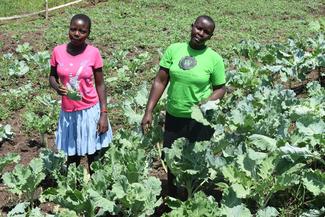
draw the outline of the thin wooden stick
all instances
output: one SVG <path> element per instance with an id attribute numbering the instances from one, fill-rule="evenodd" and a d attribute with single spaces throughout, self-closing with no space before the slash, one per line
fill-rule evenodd
<path id="1" fill-rule="evenodd" d="M 46 12 L 45 15 L 47 21 L 48 19 L 48 8 L 49 10 L 48 5 L 48 0 L 45 0 L 45 8 Z"/>
<path id="2" fill-rule="evenodd" d="M 36 15 L 46 12 L 46 10 L 42 10 L 42 11 L 35 12 L 28 14 L 18 15 L 7 17 L 0 17 L 0 21 L 5 21 L 9 20 L 18 19 L 22 18 Z M 58 6 L 48 9 L 48 12 L 55 10 L 71 5 L 76 4 L 84 0 L 76 0 L 76 1 L 65 4 Z"/>

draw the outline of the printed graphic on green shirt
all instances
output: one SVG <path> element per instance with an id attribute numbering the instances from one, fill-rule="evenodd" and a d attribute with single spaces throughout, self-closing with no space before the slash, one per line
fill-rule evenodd
<path id="1" fill-rule="evenodd" d="M 179 62 L 179 67 L 184 70 L 188 70 L 193 68 L 195 67 L 197 63 L 196 59 L 190 56 L 186 56 L 182 58 Z"/>

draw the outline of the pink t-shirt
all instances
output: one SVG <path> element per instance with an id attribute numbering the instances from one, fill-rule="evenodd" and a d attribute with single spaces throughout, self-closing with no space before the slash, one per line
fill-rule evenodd
<path id="1" fill-rule="evenodd" d="M 52 54 L 50 61 L 51 66 L 57 67 L 57 73 L 62 84 L 68 88 L 68 96 L 62 96 L 62 109 L 67 112 L 79 111 L 84 109 L 89 108 L 96 104 L 99 100 L 96 89 L 94 85 L 94 81 L 93 70 L 99 68 L 103 67 L 103 62 L 99 50 L 95 47 L 88 44 L 86 48 L 83 53 L 75 56 L 70 55 L 67 51 L 67 44 L 63 44 L 55 47 Z"/>

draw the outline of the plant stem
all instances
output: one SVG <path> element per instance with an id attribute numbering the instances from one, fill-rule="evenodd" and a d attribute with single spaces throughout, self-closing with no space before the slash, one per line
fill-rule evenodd
<path id="1" fill-rule="evenodd" d="M 204 179 L 193 191 L 193 194 L 197 192 L 202 185 L 207 182 L 208 179 Z"/>
<path id="2" fill-rule="evenodd" d="M 192 189 L 191 184 L 192 186 L 192 181 L 191 180 L 187 180 L 186 183 L 186 187 L 188 195 L 188 199 L 190 199 L 192 196 Z"/>
<path id="3" fill-rule="evenodd" d="M 40 133 L 41 145 L 46 147 L 47 149 L 48 147 L 47 138 L 46 133 Z"/>
<path id="4" fill-rule="evenodd" d="M 264 201 L 262 209 L 263 208 L 264 209 L 267 205 L 273 194 L 272 192 L 270 193 L 266 196 L 266 200 Z"/>
<path id="5" fill-rule="evenodd" d="M 30 192 L 29 195 L 30 197 L 29 198 L 30 204 L 28 208 L 28 212 L 29 212 L 33 209 L 34 205 L 34 200 L 33 202 L 34 198 L 34 192 Z"/>
<path id="6" fill-rule="evenodd" d="M 158 150 L 158 155 L 159 153 L 161 163 L 163 168 L 166 173 L 168 172 L 167 166 L 165 164 L 163 158 L 162 160 L 162 155 L 161 142 L 157 142 L 156 145 L 156 146 Z"/>

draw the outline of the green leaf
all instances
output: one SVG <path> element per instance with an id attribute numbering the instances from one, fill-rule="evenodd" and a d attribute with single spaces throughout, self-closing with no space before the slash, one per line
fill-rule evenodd
<path id="1" fill-rule="evenodd" d="M 319 32 L 321 28 L 320 22 L 316 20 L 317 21 L 313 21 L 309 22 L 308 26 L 310 31 L 315 32 Z"/>
<path id="2" fill-rule="evenodd" d="M 8 214 L 7 216 L 10 217 L 26 217 L 26 213 L 25 210 L 29 205 L 29 203 L 27 202 L 21 202 L 23 203 L 18 203 Z"/>
<path id="3" fill-rule="evenodd" d="M 131 125 L 134 124 L 140 125 L 140 123 L 142 119 L 142 114 L 140 114 L 133 110 L 132 105 L 131 107 L 131 102 L 129 101 L 125 101 L 123 105 L 123 108 L 124 114 L 128 119 L 128 120 Z"/>
<path id="4" fill-rule="evenodd" d="M 282 174 L 284 175 L 276 176 L 275 178 L 275 182 L 274 187 L 275 191 L 286 189 L 291 186 L 299 184 L 299 176 L 295 174 Z"/>
<path id="5" fill-rule="evenodd" d="M 256 146 L 255 147 L 263 151 L 273 151 L 277 148 L 277 144 L 276 140 L 266 136 L 257 134 L 254 134 L 248 137 L 248 141 L 252 144 Z"/>
<path id="6" fill-rule="evenodd" d="M 31 164 L 29 164 L 31 168 L 33 173 L 41 173 L 43 170 L 43 163 L 42 159 L 38 158 L 34 159 L 29 163 Z"/>
<path id="7" fill-rule="evenodd" d="M 13 133 L 11 129 L 11 125 L 7 124 L 3 126 L 4 125 L 0 124 L 0 142 L 5 141 L 3 140 L 11 139 L 14 133 Z"/>
<path id="8" fill-rule="evenodd" d="M 248 158 L 254 161 L 259 164 L 258 162 L 263 160 L 264 159 L 268 157 L 268 154 L 266 153 L 254 151 L 253 149 L 249 148 L 247 148 L 247 154 Z"/>
<path id="9" fill-rule="evenodd" d="M 232 110 L 231 112 L 232 116 L 232 118 L 231 118 L 233 122 L 237 125 L 244 125 L 245 121 L 245 117 L 237 108 L 236 110 Z"/>
<path id="10" fill-rule="evenodd" d="M 70 164 L 68 168 L 67 174 L 59 174 L 56 179 L 58 186 L 55 188 L 48 188 L 43 192 L 41 200 L 43 201 L 46 199 L 50 201 L 60 205 L 62 207 L 75 211 L 78 215 L 93 216 L 95 211 L 95 208 L 91 201 L 87 191 L 91 186 L 84 178 L 87 173 L 86 169 L 80 164 L 77 168 L 74 164 Z"/>
<path id="11" fill-rule="evenodd" d="M 138 90 L 137 94 L 134 99 L 137 105 L 142 106 L 144 107 L 146 104 L 148 100 L 148 96 L 149 94 L 147 89 L 147 85 L 146 82 L 142 84 L 139 91 Z"/>
<path id="12" fill-rule="evenodd" d="M 287 155 L 292 156 L 298 156 L 307 157 L 312 156 L 312 154 L 308 148 L 306 147 L 301 148 L 299 147 L 292 146 L 288 144 L 286 144 L 286 145 L 279 148 L 280 151 Z"/>
<path id="13" fill-rule="evenodd" d="M 272 65 L 269 65 L 265 66 L 265 69 L 271 71 L 272 73 L 276 73 L 280 72 L 283 67 L 283 65 L 276 65 L 270 66 Z"/>
<path id="14" fill-rule="evenodd" d="M 323 194 L 325 194 L 325 174 L 321 172 L 316 170 L 317 171 L 308 170 L 310 171 L 304 172 L 302 180 L 305 187 L 316 196 L 317 196 L 322 193 Z"/>
<path id="15" fill-rule="evenodd" d="M 115 76 L 116 77 L 113 76 L 111 77 L 109 77 L 105 78 L 105 82 L 112 83 L 116 81 L 118 81 L 119 78 Z"/>
<path id="16" fill-rule="evenodd" d="M 40 208 L 38 207 L 34 208 L 33 208 L 30 213 L 29 216 L 30 217 L 43 217 L 46 215 L 43 215 Z"/>
<path id="17" fill-rule="evenodd" d="M 166 162 L 168 167 L 176 178 L 177 183 L 185 187 L 190 195 L 197 185 L 199 185 L 203 181 L 209 179 L 209 170 L 208 163 L 206 157 L 209 150 L 210 150 L 208 142 L 201 142 L 191 143 L 187 140 L 183 138 L 176 140 L 172 145 L 171 149 L 165 148 L 165 156 Z"/>
<path id="18" fill-rule="evenodd" d="M 166 203 L 168 206 L 170 208 L 174 210 L 181 207 L 182 203 L 182 201 L 178 199 L 171 197 L 167 197 Z"/>
<path id="19" fill-rule="evenodd" d="M 232 188 L 236 194 L 237 197 L 240 198 L 245 198 L 251 193 L 250 190 L 251 189 L 245 189 L 243 185 L 236 183 L 230 186 L 232 187 Z"/>
<path id="20" fill-rule="evenodd" d="M 19 165 L 21 164 L 16 165 L 15 169 L 12 171 L 3 175 L 3 179 L 4 183 L 8 186 L 10 191 L 15 194 L 21 195 L 25 193 L 31 198 L 41 181 L 45 178 L 45 174 L 43 172 L 43 167 L 42 160 L 38 158 L 36 158 L 31 161 L 29 165 L 25 166 Z"/>
<path id="21" fill-rule="evenodd" d="M 297 106 L 293 106 L 290 108 L 290 112 L 292 113 L 298 118 L 304 115 L 307 115 L 313 112 L 313 109 L 309 107 L 302 105 L 295 105 Z"/>
<path id="22" fill-rule="evenodd" d="M 203 115 L 203 114 L 200 108 L 198 107 L 200 106 L 194 105 L 193 107 L 192 105 L 191 111 L 192 109 L 191 118 L 206 126 L 211 126 L 211 124 L 207 121 Z"/>
<path id="23" fill-rule="evenodd" d="M 49 149 L 43 149 L 40 154 L 40 158 L 42 159 L 44 169 L 47 175 L 49 175 L 53 177 L 58 177 L 60 173 L 65 166 L 64 164 L 66 159 L 64 152 L 60 151 L 57 153 Z"/>
<path id="24" fill-rule="evenodd" d="M 258 175 L 263 179 L 268 179 L 272 178 L 272 174 L 275 169 L 275 160 L 277 159 L 277 155 L 272 155 L 262 161 L 259 165 L 259 170 Z"/>
<path id="25" fill-rule="evenodd" d="M 250 159 L 247 155 L 239 155 L 237 158 L 237 162 L 239 167 L 241 170 L 241 171 L 245 172 L 245 173 L 248 177 L 257 178 L 257 173 L 256 168 L 257 170 L 257 164 L 254 160 Z"/>
<path id="26" fill-rule="evenodd" d="M 311 209 L 306 212 L 302 213 L 303 214 L 299 216 L 302 217 L 323 217 L 325 213 L 325 207 L 322 207 L 322 208 L 318 210 L 316 209 Z"/>
<path id="27" fill-rule="evenodd" d="M 222 204 L 228 207 L 233 207 L 237 206 L 241 204 L 241 200 L 237 197 L 236 193 L 233 189 L 233 188 L 229 187 L 231 188 L 225 189 L 224 189 L 222 201 Z"/>
<path id="28" fill-rule="evenodd" d="M 135 216 L 149 216 L 154 213 L 154 209 L 162 203 L 162 199 L 157 199 L 160 194 L 161 190 L 161 183 L 158 179 L 154 177 L 150 177 L 140 182 L 134 183 L 129 184 L 127 179 L 125 176 L 121 176 L 120 179 L 115 182 L 112 187 L 112 191 L 115 195 L 114 200 L 115 198 L 116 204 L 122 204 L 123 208 L 122 212 L 126 214 L 127 213 L 131 213 Z"/>
<path id="29" fill-rule="evenodd" d="M 129 184 L 127 178 L 125 176 L 121 176 L 119 180 L 112 185 L 112 193 L 114 193 L 115 194 L 117 199 L 120 199 L 124 197 L 125 195 L 126 197 L 126 191 L 128 187 Z"/>
<path id="30" fill-rule="evenodd" d="M 317 120 L 317 122 L 313 122 L 300 120 L 298 122 L 297 120 L 296 126 L 299 132 L 303 134 L 304 135 L 310 136 L 317 135 L 321 135 L 325 133 L 325 122 L 321 120 Z"/>
<path id="31" fill-rule="evenodd" d="M 280 213 L 273 207 L 267 207 L 261 210 L 258 210 L 256 217 L 277 217 Z"/>
<path id="32" fill-rule="evenodd" d="M 203 114 L 206 114 L 207 111 L 212 110 L 218 109 L 218 104 L 220 100 L 218 99 L 219 100 L 209 101 L 208 101 L 200 106 L 200 108 Z"/>
<path id="33" fill-rule="evenodd" d="M 150 177 L 147 178 L 149 179 L 144 180 L 144 185 L 145 185 L 147 190 L 151 190 L 153 194 L 158 195 L 160 194 L 161 190 L 161 183 L 159 179 L 155 177 L 150 176 Z"/>
<path id="34" fill-rule="evenodd" d="M 2 174 L 2 171 L 6 165 L 7 165 L 14 162 L 16 163 L 20 160 L 20 156 L 18 154 L 14 153 L 9 153 L 9 154 L 4 156 L 0 158 L 0 174 Z"/>
<path id="35" fill-rule="evenodd" d="M 237 180 L 237 175 L 235 169 L 233 165 L 228 165 L 223 167 L 222 167 L 221 171 L 222 171 L 223 176 L 227 179 L 232 183 L 236 183 L 238 179 Z"/>
<path id="36" fill-rule="evenodd" d="M 193 197 L 189 199 L 184 202 L 179 201 L 181 200 L 170 199 L 171 201 L 167 204 L 171 204 L 171 208 L 173 208 L 172 212 L 163 215 L 163 216 L 178 217 L 188 216 L 195 217 L 215 217 L 220 216 L 219 211 L 219 207 L 218 209 L 217 204 L 212 196 L 206 196 L 202 191 L 195 193 Z"/>
<path id="37" fill-rule="evenodd" d="M 222 208 L 221 213 L 226 216 L 229 217 L 250 217 L 252 216 L 249 210 L 243 204 L 232 207 L 228 207 L 226 206 Z"/>
<path id="38" fill-rule="evenodd" d="M 88 193 L 95 207 L 101 208 L 101 210 L 104 214 L 107 211 L 111 213 L 113 213 L 114 210 L 116 205 L 115 206 L 115 202 L 110 200 L 107 198 L 105 198 L 99 194 L 99 192 L 92 190 L 94 189 L 90 189 L 89 188 Z"/>
<path id="39" fill-rule="evenodd" d="M 54 216 L 57 217 L 78 217 L 78 216 L 75 211 L 63 208 L 60 208 L 59 213 Z"/>

